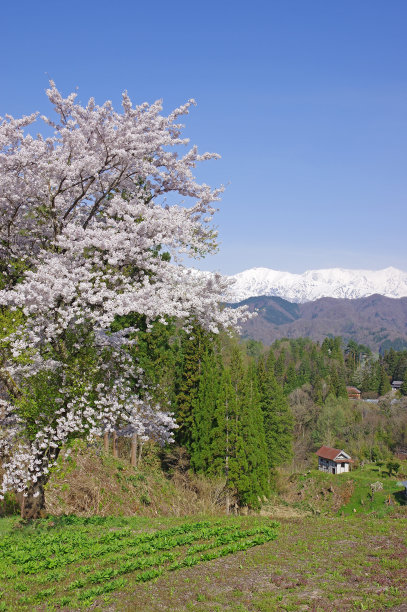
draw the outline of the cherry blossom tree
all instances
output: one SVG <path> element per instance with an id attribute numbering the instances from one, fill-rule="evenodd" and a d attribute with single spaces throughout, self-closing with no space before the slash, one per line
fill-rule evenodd
<path id="1" fill-rule="evenodd" d="M 127 93 L 123 94 L 121 113 L 115 111 L 110 101 L 99 107 L 92 98 L 85 107 L 76 102 L 76 93 L 64 98 L 51 81 L 47 94 L 54 108 L 55 119 L 41 117 L 51 135 L 32 137 L 34 123 L 40 119 L 37 113 L 17 120 L 8 115 L 0 121 L 0 450 L 4 473 L 2 493 L 12 489 L 24 493 L 23 517 L 38 517 L 44 507 L 44 486 L 62 448 L 76 438 L 91 439 L 117 427 L 160 442 L 171 441 L 175 423 L 167 406 L 156 406 L 149 399 L 142 372 L 129 356 L 129 346 L 137 342 L 137 328 L 129 327 L 113 333 L 111 327 L 116 317 L 133 313 L 143 314 L 149 325 L 158 320 L 165 324 L 169 317 L 177 317 L 187 328 L 194 320 L 211 332 L 236 324 L 243 313 L 218 306 L 227 288 L 227 281 L 218 275 L 198 275 L 182 265 L 186 258 L 202 257 L 218 248 L 211 218 L 221 191 L 195 181 L 193 171 L 197 163 L 219 157 L 211 153 L 199 154 L 196 146 L 188 147 L 188 139 L 182 137 L 179 117 L 188 113 L 193 100 L 164 117 L 160 102 L 133 107 Z"/>

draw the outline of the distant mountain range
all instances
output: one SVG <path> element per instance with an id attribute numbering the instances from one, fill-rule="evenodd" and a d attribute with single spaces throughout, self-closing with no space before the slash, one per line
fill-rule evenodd
<path id="1" fill-rule="evenodd" d="M 339 268 L 306 271 L 302 274 L 295 274 L 264 268 L 253 268 L 229 277 L 235 281 L 228 297 L 228 302 L 238 302 L 254 296 L 277 296 L 291 302 L 302 303 L 313 301 L 323 297 L 355 299 L 376 294 L 393 298 L 407 297 L 407 273 L 392 267 L 377 271 L 363 270 L 351 270 Z"/>
<path id="2" fill-rule="evenodd" d="M 309 337 L 315 341 L 323 341 L 324 337 L 341 336 L 346 343 L 349 339 L 368 346 L 374 351 L 384 351 L 392 346 L 398 350 L 407 348 L 407 296 L 396 299 L 377 294 L 355 299 L 346 299 L 326 297 L 303 303 L 294 303 L 276 296 L 256 296 L 230 305 L 234 307 L 248 304 L 249 310 L 258 312 L 258 316 L 246 322 L 242 327 L 242 336 L 262 341 L 266 346 L 280 338 Z"/>

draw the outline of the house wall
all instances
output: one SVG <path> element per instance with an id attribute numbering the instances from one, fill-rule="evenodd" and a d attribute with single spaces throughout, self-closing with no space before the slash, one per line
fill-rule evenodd
<path id="1" fill-rule="evenodd" d="M 330 460 L 319 457 L 319 470 L 324 471 L 330 473 L 335 473 L 336 471 L 336 463 Z"/>
<path id="2" fill-rule="evenodd" d="M 337 472 L 338 474 L 341 473 L 349 472 L 349 463 L 345 462 L 344 461 L 344 465 L 341 465 L 341 463 L 338 463 L 337 466 Z"/>
<path id="3" fill-rule="evenodd" d="M 349 462 L 342 462 L 344 463 L 343 467 L 341 464 L 334 461 L 318 457 L 318 466 L 320 471 L 325 471 L 325 472 L 338 474 L 342 473 L 349 472 Z"/>

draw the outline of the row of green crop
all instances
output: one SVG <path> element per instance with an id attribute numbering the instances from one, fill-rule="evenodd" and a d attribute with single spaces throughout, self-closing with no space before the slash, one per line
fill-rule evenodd
<path id="1" fill-rule="evenodd" d="M 188 524 L 161 531 L 136 535 L 130 529 L 125 532 L 118 531 L 103 535 L 96 539 L 84 538 L 82 533 L 80 539 L 77 534 L 72 534 L 73 543 L 59 549 L 53 544 L 46 546 L 41 538 L 34 538 L 28 546 L 25 542 L 20 548 L 17 544 L 11 544 L 8 549 L 3 545 L 3 557 L 0 561 L 0 569 L 4 564 L 6 577 L 12 578 L 19 574 L 36 574 L 41 570 L 47 570 L 57 568 L 75 563 L 81 560 L 102 557 L 107 554 L 129 548 L 139 547 L 133 553 L 144 552 L 149 553 L 155 551 L 165 539 L 179 534 L 192 536 L 188 539 L 192 541 L 198 537 L 192 535 L 196 530 L 200 535 L 204 529 L 213 525 L 209 521 L 197 523 Z M 14 568 L 10 568 L 10 564 L 14 564 Z M 189 543 L 187 538 L 184 543 Z"/>
<path id="2" fill-rule="evenodd" d="M 8 600 L 11 609 L 23 609 L 44 604 L 55 607 L 88 605 L 101 595 L 121 589 L 129 582 L 123 577 L 131 573 L 133 582 L 143 582 L 154 579 L 166 571 L 172 571 L 235 553 L 266 542 L 275 538 L 278 524 L 272 522 L 249 529 L 241 529 L 237 523 L 221 521 L 213 522 L 206 521 L 186 524 L 180 526 L 151 533 L 136 534 L 128 529 L 100 534 L 96 541 L 89 532 L 86 539 L 83 532 L 71 532 L 72 538 L 70 543 L 68 533 L 64 533 L 64 547 L 55 546 L 58 533 L 30 537 L 25 541 L 18 537 L 13 541 L 12 537 L 2 541 L 2 558 L 0 562 L 0 575 L 7 579 L 8 589 L 2 593 L 7 596 L 0 605 L 0 610 L 4 609 Z M 53 584 L 53 580 L 58 586 L 37 590 L 39 586 Z M 79 564 L 84 560 L 92 562 L 84 567 Z M 76 547 L 76 553 L 72 551 L 71 545 Z M 82 577 L 76 577 L 79 570 Z"/>
<path id="3" fill-rule="evenodd" d="M 20 564 L 35 560 L 45 559 L 52 554 L 67 554 L 89 545 L 89 530 L 85 528 L 78 528 L 74 531 L 49 533 L 34 534 L 27 540 L 17 539 L 15 534 L 4 537 L 0 542 L 0 558 Z M 149 542 L 161 537 L 163 532 L 159 530 L 152 533 L 143 533 L 136 536 L 132 529 L 127 528 L 103 534 L 98 537 L 98 544 L 107 544 L 125 539 L 131 538 L 141 542 Z M 207 527 L 213 527 L 214 523 L 207 521 L 188 523 L 165 530 L 167 536 L 186 533 Z M 221 524 L 218 520 L 216 524 Z"/>
<path id="4" fill-rule="evenodd" d="M 189 533 L 183 533 L 178 536 L 170 535 L 168 530 L 162 535 L 158 533 L 155 541 L 149 536 L 149 542 L 140 544 L 143 538 L 133 536 L 118 543 L 113 543 L 100 545 L 92 541 L 88 542 L 86 546 L 80 548 L 75 552 L 63 555 L 53 555 L 49 558 L 39 561 L 31 560 L 33 559 L 26 560 L 18 566 L 12 569 L 8 568 L 5 572 L 6 577 L 11 578 L 20 575 L 33 575 L 41 571 L 57 568 L 59 569 L 84 559 L 91 559 L 104 558 L 120 551 L 126 550 L 127 557 L 132 557 L 142 554 L 152 554 L 160 550 L 169 550 L 174 547 L 186 545 L 198 540 L 217 536 L 237 529 L 236 525 L 230 525 L 226 526 L 219 526 L 212 528 L 203 528 L 195 530 L 191 529 Z M 174 533 L 175 529 L 170 531 Z"/>

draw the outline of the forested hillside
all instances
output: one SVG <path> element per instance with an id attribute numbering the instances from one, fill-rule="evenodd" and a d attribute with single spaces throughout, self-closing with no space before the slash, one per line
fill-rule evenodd
<path id="1" fill-rule="evenodd" d="M 345 342 L 352 340 L 367 345 L 373 350 L 383 352 L 392 347 L 399 350 L 407 347 L 407 298 L 395 299 L 377 295 L 356 299 L 322 298 L 304 303 L 293 303 L 279 297 L 262 296 L 249 298 L 233 306 L 247 305 L 251 311 L 257 310 L 258 316 L 245 322 L 242 329 L 245 336 L 270 344 L 277 339 L 285 337 L 293 338 L 308 337 L 321 343 L 326 336 L 341 336 Z"/>
<path id="2" fill-rule="evenodd" d="M 188 333 L 179 328 L 174 321 L 165 325 L 157 322 L 150 331 L 143 334 L 133 354 L 143 368 L 151 385 L 150 391 L 162 404 L 168 402 L 174 412 L 178 426 L 175 432 L 176 445 L 186 449 L 190 467 L 195 473 L 212 477 L 224 477 L 228 494 L 227 505 L 258 507 L 262 498 L 269 495 L 275 469 L 280 466 L 296 469 L 313 465 L 315 450 L 322 445 L 344 448 L 358 461 L 390 459 L 396 449 L 407 446 L 407 400 L 390 392 L 392 379 L 406 379 L 407 351 L 399 352 L 391 350 L 381 357 L 373 355 L 369 348 L 351 341 L 344 347 L 341 338 L 327 338 L 320 344 L 306 338 L 278 340 L 269 348 L 256 341 L 207 333 L 198 324 Z M 365 398 L 376 399 L 372 402 L 348 400 L 346 385 L 356 385 Z"/>

